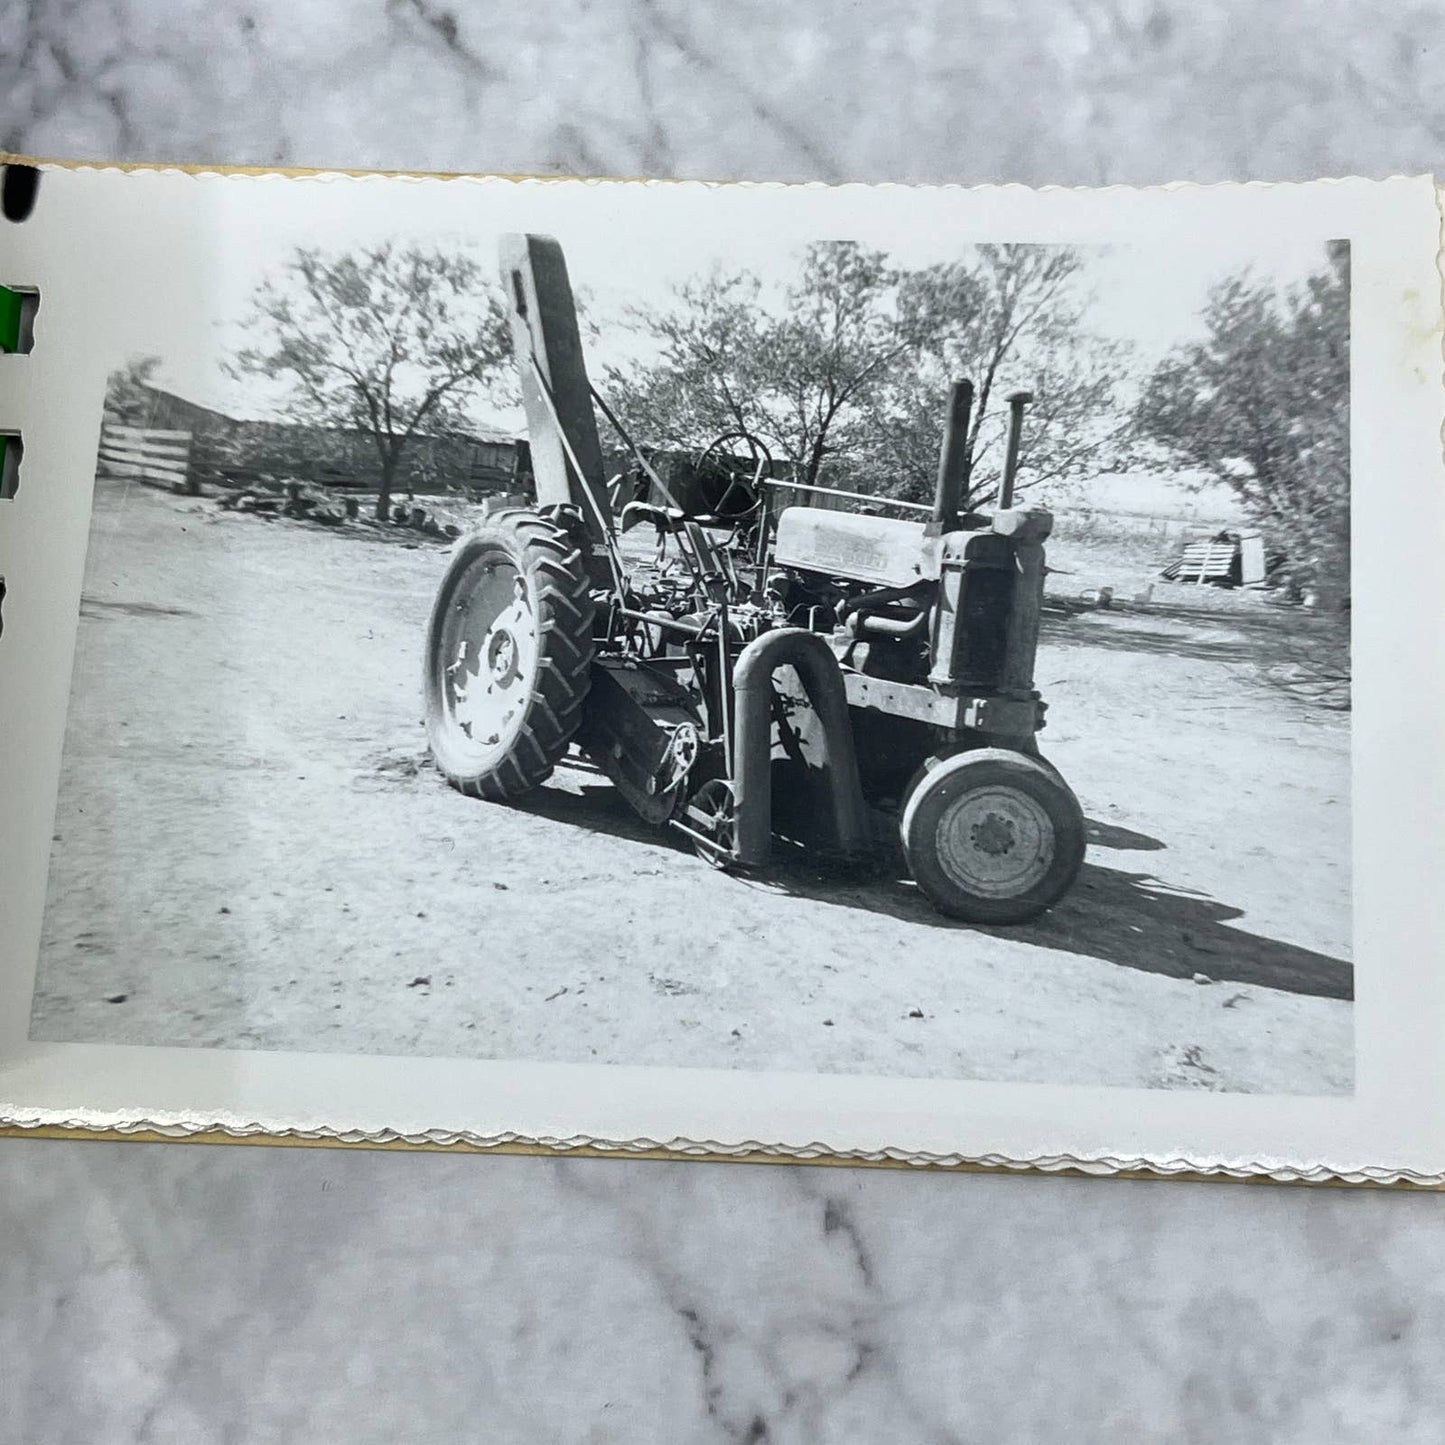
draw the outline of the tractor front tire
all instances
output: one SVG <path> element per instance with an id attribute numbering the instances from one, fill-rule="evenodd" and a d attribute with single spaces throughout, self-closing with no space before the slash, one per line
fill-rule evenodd
<path id="1" fill-rule="evenodd" d="M 911 873 L 935 907 L 948 916 L 979 924 L 1008 925 L 1029 921 L 1055 903 L 1075 881 L 1084 858 L 1086 842 L 1084 815 L 1075 796 L 1052 766 L 1010 749 L 982 748 L 943 757 L 926 766 L 906 799 L 901 818 L 902 842 Z"/>
<path id="2" fill-rule="evenodd" d="M 516 799 L 547 780 L 580 725 L 593 654 L 593 607 L 586 556 L 568 532 L 531 509 L 509 508 L 492 513 L 481 526 L 456 543 L 433 607 L 427 635 L 424 681 L 428 742 L 437 767 L 454 787 L 468 795 L 500 803 Z"/>

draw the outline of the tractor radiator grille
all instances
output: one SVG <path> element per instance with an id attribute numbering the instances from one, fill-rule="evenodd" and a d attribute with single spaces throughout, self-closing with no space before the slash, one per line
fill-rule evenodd
<path id="1" fill-rule="evenodd" d="M 959 627 L 955 636 L 954 678 L 963 686 L 990 689 L 999 686 L 1005 659 L 1008 624 L 1012 606 L 1015 577 L 1013 571 L 989 567 L 978 567 L 967 570 Z"/>

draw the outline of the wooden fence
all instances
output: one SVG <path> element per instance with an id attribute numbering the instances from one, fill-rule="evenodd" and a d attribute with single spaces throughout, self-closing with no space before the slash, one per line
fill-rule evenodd
<path id="1" fill-rule="evenodd" d="M 188 431 L 154 429 L 107 424 L 102 428 L 98 469 L 101 475 L 138 480 L 164 487 L 173 491 L 195 493 L 198 488 L 191 474 L 192 433 Z"/>
<path id="2" fill-rule="evenodd" d="M 359 467 L 353 458 L 306 455 L 302 446 L 290 457 L 278 448 L 239 447 L 234 440 L 188 430 L 133 426 L 107 422 L 102 429 L 97 469 L 100 476 L 133 479 L 190 495 L 250 488 L 275 489 L 280 482 L 297 481 L 334 491 L 374 493 L 378 482 L 377 467 Z M 486 496 L 518 488 L 518 464 L 526 455 L 510 442 L 503 448 L 472 444 L 473 455 L 458 455 L 452 467 L 439 466 L 429 457 L 425 445 L 417 443 L 392 485 L 399 499 L 419 494 Z"/>

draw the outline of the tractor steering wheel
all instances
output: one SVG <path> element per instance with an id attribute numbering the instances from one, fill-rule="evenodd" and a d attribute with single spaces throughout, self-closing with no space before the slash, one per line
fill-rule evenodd
<path id="1" fill-rule="evenodd" d="M 731 443 L 741 443 L 746 446 L 748 458 L 754 468 L 751 481 L 741 481 L 736 474 L 729 472 L 728 484 L 711 509 L 715 516 L 739 523 L 745 520 L 759 509 L 763 496 L 761 482 L 772 473 L 773 457 L 767 445 L 756 435 L 743 429 L 721 434 L 713 438 L 699 455 L 695 470 L 699 476 L 705 475 L 708 463 L 715 454 Z M 731 514 L 726 507 L 736 490 L 743 492 L 748 502 L 739 510 Z"/>

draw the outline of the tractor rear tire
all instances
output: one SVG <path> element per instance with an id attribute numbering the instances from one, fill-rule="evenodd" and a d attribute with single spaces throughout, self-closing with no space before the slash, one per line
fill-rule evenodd
<path id="1" fill-rule="evenodd" d="M 492 513 L 481 526 L 456 543 L 433 607 L 427 636 L 424 683 L 428 740 L 437 767 L 454 787 L 470 796 L 500 802 L 516 799 L 545 781 L 568 747 L 581 721 L 593 654 L 593 605 L 586 556 L 567 531 L 528 508 L 507 508 Z"/>
<path id="2" fill-rule="evenodd" d="M 902 844 L 914 879 L 938 910 L 948 916 L 980 924 L 1007 925 L 1029 921 L 1055 903 L 1075 881 L 1083 861 L 1086 843 L 1085 821 L 1078 800 L 1051 765 L 1008 749 L 982 748 L 950 755 L 925 768 L 906 799 L 901 818 Z"/>

